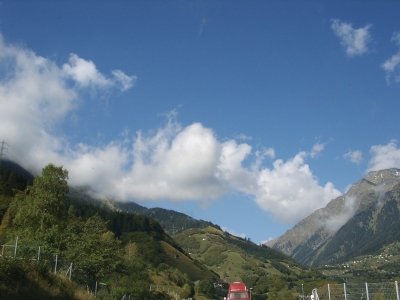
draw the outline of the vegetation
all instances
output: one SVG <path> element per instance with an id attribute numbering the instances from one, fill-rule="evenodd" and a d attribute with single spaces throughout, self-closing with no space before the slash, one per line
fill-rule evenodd
<path id="1" fill-rule="evenodd" d="M 380 251 L 365 255 L 354 257 L 348 261 L 343 261 L 339 263 L 320 266 L 318 268 L 323 274 L 329 278 L 339 278 L 345 282 L 383 282 L 387 281 L 400 280 L 400 272 L 399 268 L 400 260 L 400 242 L 395 242 L 388 245 L 385 245 Z"/>
<path id="2" fill-rule="evenodd" d="M 62 168 L 50 164 L 43 169 L 42 174 L 31 180 L 23 176 L 19 177 L 3 170 L 0 185 L 0 209 L 2 220 L 0 228 L 0 244 L 10 245 L 2 248 L 0 263 L 0 293 L 7 299 L 93 299 L 96 292 L 96 299 L 121 299 L 124 295 L 139 299 L 170 299 L 194 297 L 199 300 L 226 296 L 227 286 L 215 284 L 219 281 L 229 282 L 242 281 L 252 288 L 252 299 L 295 299 L 300 295 L 302 284 L 307 294 L 314 288 L 335 280 L 328 281 L 316 270 L 305 268 L 293 260 L 281 253 L 263 245 L 256 245 L 249 240 L 233 236 L 211 223 L 185 217 L 187 223 L 181 223 L 180 232 L 172 237 L 167 234 L 160 223 L 154 219 L 137 213 L 129 213 L 98 201 L 92 201 L 82 194 L 71 192 L 67 184 L 68 172 Z M 166 216 L 174 221 L 175 214 L 171 211 L 160 210 L 152 214 L 163 220 Z M 14 244 L 18 244 L 15 260 L 14 258 Z M 170 226 L 175 230 L 175 222 L 166 223 Z M 9 181 L 10 177 L 20 179 Z M 71 274 L 72 281 L 67 280 Z"/>
<path id="3" fill-rule="evenodd" d="M 277 251 L 270 248 L 264 245 L 257 245 L 248 240 L 233 236 L 214 227 L 208 227 L 203 229 L 196 228 L 185 231 L 178 235 L 174 236 L 175 240 L 195 259 L 204 264 L 217 273 L 226 282 L 243 281 L 247 286 L 252 288 L 253 295 L 252 299 L 295 299 L 301 294 L 302 286 L 309 295 L 313 288 L 335 281 L 327 281 L 321 273 L 312 269 L 305 268 L 290 258 Z"/>
<path id="4" fill-rule="evenodd" d="M 58 299 L 78 299 L 85 300 L 94 299 L 93 295 L 89 295 L 86 291 L 75 283 L 67 280 L 67 278 L 62 276 L 52 276 L 48 271 L 48 265 L 42 262 L 38 263 L 30 260 L 23 260 L 7 258 L 2 258 L 0 261 L 0 283 L 1 299 L 6 300 L 23 299 L 43 299 L 47 300 Z"/>
<path id="5" fill-rule="evenodd" d="M 174 240 L 165 233 L 159 223 L 145 216 L 106 210 L 90 204 L 68 199 L 69 188 L 67 183 L 68 172 L 62 168 L 50 164 L 44 168 L 41 175 L 34 178 L 32 185 L 27 184 L 25 190 L 21 191 L 18 187 L 9 185 L 11 193 L 2 179 L 0 186 L 2 193 L 0 200 L 4 211 L 0 234 L 1 240 L 10 247 L 3 246 L 0 261 L 0 293 L 12 299 L 87 299 L 87 293 L 64 292 L 68 289 L 80 291 L 71 285 L 76 284 L 87 287 L 92 294 L 96 293 L 97 298 L 112 299 L 121 299 L 125 294 L 141 299 L 169 299 L 177 294 L 187 297 L 192 296 L 195 291 L 193 281 L 198 280 L 215 280 L 218 276 L 187 256 Z M 56 268 L 55 257 L 58 257 L 58 274 L 68 271 L 75 283 L 71 283 L 63 276 L 54 275 L 52 271 Z M 162 285 L 169 288 L 162 290 L 148 290 L 152 284 Z M 14 252 L 17 243 L 16 257 Z"/>
<path id="6" fill-rule="evenodd" d="M 90 187 L 77 187 L 70 189 L 69 197 L 72 202 L 76 201 L 93 204 L 97 207 L 101 207 L 106 210 L 117 211 L 128 213 L 132 213 L 146 216 L 157 221 L 161 226 L 165 232 L 172 236 L 185 230 L 192 228 L 204 228 L 211 226 L 220 229 L 218 225 L 212 223 L 207 221 L 194 219 L 188 215 L 171 210 L 160 208 L 147 208 L 139 205 L 133 202 L 121 202 L 114 199 L 98 199 L 90 196 L 91 192 Z"/>

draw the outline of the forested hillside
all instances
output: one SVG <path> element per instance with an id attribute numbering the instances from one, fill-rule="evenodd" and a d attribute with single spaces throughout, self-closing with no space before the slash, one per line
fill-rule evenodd
<path id="1" fill-rule="evenodd" d="M 207 282 L 212 279 L 216 280 L 218 275 L 207 269 L 199 263 L 186 256 L 184 252 L 163 230 L 158 222 L 146 216 L 106 210 L 87 203 L 71 201 L 67 197 L 69 189 L 67 182 L 68 171 L 50 164 L 43 169 L 42 175 L 35 177 L 33 184 L 22 191 L 14 185 L 6 183 L 2 175 L 1 189 L 2 193 L 1 202 L 4 211 L 0 230 L 0 237 L 3 245 L 10 245 L 2 247 L 2 256 L 0 260 L 0 288 L 2 299 L 85 299 L 75 293 L 66 293 L 64 298 L 60 297 L 66 285 L 60 284 L 64 279 L 51 274 L 50 270 L 58 267 L 58 274 L 68 273 L 78 285 L 86 286 L 92 294 L 96 292 L 98 298 L 116 299 L 128 294 L 138 298 L 170 299 L 173 295 L 187 298 L 195 293 L 193 282 L 198 280 Z M 151 284 L 162 286 L 166 289 L 149 291 Z M 196 289 L 197 294 L 201 294 L 202 290 Z"/>
<path id="2" fill-rule="evenodd" d="M 69 194 L 70 201 L 74 201 L 90 203 L 108 210 L 139 214 L 147 216 L 158 221 L 162 227 L 170 236 L 191 228 L 205 228 L 209 226 L 212 226 L 220 229 L 218 225 L 212 223 L 207 221 L 195 219 L 185 214 L 171 210 L 160 208 L 147 208 L 134 202 L 123 202 L 116 199 L 110 199 L 105 197 L 99 198 L 94 197 L 95 193 L 91 188 L 87 186 L 83 187 L 74 187 L 70 189 Z"/>
<path id="3" fill-rule="evenodd" d="M 33 179 L 3 168 L 0 186 L 0 205 L 2 209 L 2 222 L 0 228 L 0 245 L 4 245 L 0 262 L 0 291 L 5 299 L 93 299 L 95 292 L 98 299 L 120 299 L 126 294 L 138 299 L 177 299 L 191 297 L 195 299 L 222 298 L 226 295 L 226 286 L 217 282 L 243 281 L 253 290 L 253 299 L 294 299 L 300 296 L 300 286 L 308 293 L 315 287 L 329 282 L 318 272 L 304 267 L 280 252 L 231 235 L 212 223 L 194 220 L 185 215 L 171 211 L 144 208 L 136 204 L 125 204 L 131 208 L 137 206 L 135 213 L 124 211 L 115 207 L 123 207 L 123 203 L 114 204 L 109 201 L 100 201 L 67 185 L 68 171 L 50 164 L 44 168 L 42 174 Z M 179 233 L 172 237 L 165 232 L 157 220 L 138 213 L 141 209 L 148 214 L 156 215 L 174 227 L 186 222 Z"/>

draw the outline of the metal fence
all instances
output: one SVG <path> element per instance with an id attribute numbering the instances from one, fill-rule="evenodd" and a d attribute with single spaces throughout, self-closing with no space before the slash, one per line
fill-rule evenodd
<path id="1" fill-rule="evenodd" d="M 369 283 L 359 283 L 329 284 L 323 287 L 312 290 L 312 298 L 315 300 L 334 300 L 338 299 L 351 300 L 400 300 L 398 282 L 397 281 L 393 282 Z"/>
<path id="2" fill-rule="evenodd" d="M 65 276 L 71 281 L 71 277 L 77 277 L 74 274 L 73 263 L 66 259 L 54 254 L 43 251 L 40 246 L 36 248 L 24 245 L 20 245 L 18 242 L 18 237 L 16 237 L 15 244 L 11 245 L 0 245 L 0 259 L 2 258 L 25 259 L 38 262 L 41 261 L 47 262 L 52 273 L 55 275 L 57 274 Z M 85 282 L 80 282 L 82 286 L 86 286 L 87 294 L 93 294 L 95 298 L 97 298 L 97 294 L 108 295 L 109 293 L 107 288 L 100 282 L 97 281 L 89 283 Z M 78 278 L 72 278 L 75 280 Z"/>

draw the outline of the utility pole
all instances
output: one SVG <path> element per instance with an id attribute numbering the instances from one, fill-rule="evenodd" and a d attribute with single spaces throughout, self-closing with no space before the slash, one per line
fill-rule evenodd
<path id="1" fill-rule="evenodd" d="M 5 156 L 4 151 L 5 150 L 9 149 L 7 148 L 3 145 L 8 144 L 3 140 L 0 144 L 1 144 L 0 149 L 0 193 L 2 193 L 3 185 L 3 171 L 2 164 L 3 156 Z"/>
<path id="2" fill-rule="evenodd" d="M 7 144 L 4 140 L 1 142 L 0 151 L 0 183 L 2 183 L 3 173 L 2 164 L 3 156 L 5 156 L 4 151 L 5 150 L 9 149 L 7 148 L 3 145 Z"/>
<path id="3" fill-rule="evenodd" d="M 5 156 L 4 152 L 3 154 L 4 150 L 5 150 L 9 149 L 4 146 L 6 144 L 7 146 L 7 144 L 4 140 L 1 142 L 0 153 L 0 170 L 2 167 L 2 162 L 3 156 Z"/>

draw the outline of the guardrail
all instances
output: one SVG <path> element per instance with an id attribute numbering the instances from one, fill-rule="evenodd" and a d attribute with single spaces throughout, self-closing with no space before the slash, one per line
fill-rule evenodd
<path id="1" fill-rule="evenodd" d="M 393 282 L 369 283 L 359 283 L 329 284 L 323 287 L 313 289 L 311 297 L 311 300 L 335 300 L 339 299 L 350 300 L 400 300 L 399 287 L 398 282 L 397 281 Z"/>

